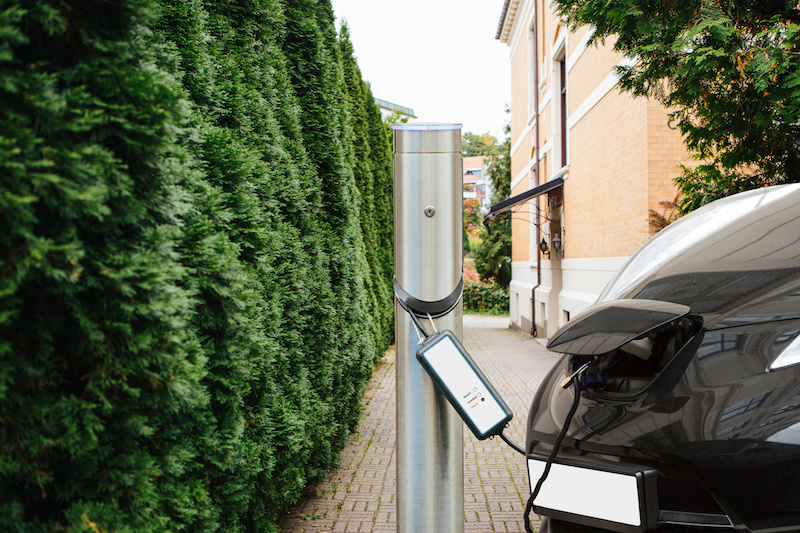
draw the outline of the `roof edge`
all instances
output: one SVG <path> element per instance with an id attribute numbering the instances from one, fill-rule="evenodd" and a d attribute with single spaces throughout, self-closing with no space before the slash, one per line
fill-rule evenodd
<path id="1" fill-rule="evenodd" d="M 506 17 L 509 4 L 511 0 L 505 0 L 502 10 L 501 15 L 495 37 L 495 39 L 500 39 L 505 22 Z"/>
<path id="2" fill-rule="evenodd" d="M 521 0 L 504 0 L 504 3 L 502 12 L 495 37 L 497 39 L 504 43 L 507 43 L 511 30 L 514 23 L 519 6 Z"/>

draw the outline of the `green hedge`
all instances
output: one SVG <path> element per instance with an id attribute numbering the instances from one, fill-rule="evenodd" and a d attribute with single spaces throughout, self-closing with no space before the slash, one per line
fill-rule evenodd
<path id="1" fill-rule="evenodd" d="M 493 282 L 465 282 L 464 286 L 463 299 L 464 312 L 475 311 L 496 314 L 508 314 L 509 310 L 509 290 Z"/>
<path id="2" fill-rule="evenodd" d="M 391 339 L 391 262 L 381 250 L 386 243 L 386 193 L 391 191 L 391 156 L 378 112 L 354 62 L 346 33 L 337 36 L 329 1 L 129 0 L 96 3 L 8 1 L 0 14 L 0 399 L 0 531 L 276 531 L 275 519 L 309 484 L 326 476 L 358 420 L 361 394 L 374 364 Z"/>

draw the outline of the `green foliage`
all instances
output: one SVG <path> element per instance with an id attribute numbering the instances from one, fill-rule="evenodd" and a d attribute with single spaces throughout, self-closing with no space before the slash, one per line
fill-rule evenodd
<path id="1" fill-rule="evenodd" d="M 319 261 L 320 245 L 313 200 L 318 197 L 301 144 L 284 133 L 298 130 L 288 79 L 279 48 L 268 31 L 278 14 L 261 5 L 218 2 L 206 6 L 164 1 L 161 34 L 164 44 L 179 43 L 178 58 L 163 63 L 180 65 L 193 76 L 182 76 L 196 112 L 188 146 L 208 175 L 202 191 L 215 197 L 213 205 L 204 202 L 196 220 L 198 233 L 185 245 L 204 301 L 195 321 L 210 354 L 212 372 L 205 383 L 213 397 L 209 423 L 215 437 L 205 456 L 204 473 L 210 483 L 220 526 L 227 531 L 245 530 L 296 499 L 308 479 L 318 475 L 307 466 L 315 441 L 329 437 L 317 417 L 324 418 L 331 409 L 326 393 L 328 374 L 316 371 L 331 355 L 316 349 L 314 295 L 330 295 L 328 277 Z M 249 7 L 247 18 L 237 18 L 241 7 Z M 191 253 L 199 245 L 202 253 Z"/>
<path id="2" fill-rule="evenodd" d="M 490 159 L 487 166 L 487 173 L 492 185 L 494 193 L 493 203 L 499 202 L 511 196 L 511 176 L 510 137 L 510 127 L 507 123 L 506 128 L 506 138 L 503 143 L 496 146 L 495 152 Z"/>
<path id="3" fill-rule="evenodd" d="M 800 152 L 797 141 L 800 113 L 800 30 L 797 3 L 787 0 L 759 3 L 737 1 L 720 3 L 703 0 L 657 3 L 639 0 L 555 0 L 559 11 L 574 26 L 592 24 L 596 29 L 593 39 L 600 42 L 613 37 L 615 50 L 639 60 L 635 65 L 619 69 L 622 87 L 634 94 L 655 97 L 671 110 L 688 147 L 702 164 L 694 168 L 686 168 L 676 181 L 683 195 L 680 207 L 683 214 L 720 197 L 756 187 L 800 181 Z"/>
<path id="4" fill-rule="evenodd" d="M 392 124 L 403 124 L 407 123 L 410 117 L 401 113 L 397 111 L 392 111 L 390 114 L 382 119 L 385 125 L 391 129 Z"/>
<path id="5" fill-rule="evenodd" d="M 409 117 L 402 114 L 396 111 L 392 111 L 388 116 L 382 117 L 382 121 L 384 130 L 390 152 L 393 145 L 393 134 L 392 125 L 397 124 L 403 124 L 408 123 Z"/>
<path id="6" fill-rule="evenodd" d="M 384 278 L 390 293 L 388 302 L 389 308 L 385 318 L 389 322 L 383 326 L 385 337 L 383 343 L 394 342 L 394 305 L 392 283 L 394 268 L 393 256 L 394 244 L 393 177 L 393 161 L 391 131 L 387 141 L 386 130 L 379 108 L 375 105 L 367 106 L 370 142 L 374 180 L 374 215 L 376 230 L 376 236 L 377 258 Z M 374 98 L 370 88 L 367 84 L 366 88 L 367 98 Z"/>
<path id="7" fill-rule="evenodd" d="M 343 22 L 339 41 L 346 85 L 348 90 L 350 115 L 353 130 L 354 166 L 354 176 L 360 195 L 360 220 L 369 272 L 366 278 L 366 287 L 369 297 L 369 314 L 375 318 L 376 338 L 382 340 L 378 351 L 382 354 L 393 340 L 394 309 L 392 284 L 393 266 L 391 255 L 391 216 L 387 217 L 391 210 L 391 169 L 388 163 L 392 160 L 383 136 L 380 115 L 369 87 L 363 79 L 355 58 L 347 24 Z M 381 337 L 381 331 L 392 334 Z M 373 145 L 377 153 L 373 157 Z"/>
<path id="8" fill-rule="evenodd" d="M 0 286 L 0 529 L 4 531 L 275 531 L 277 515 L 334 464 L 359 416 L 361 393 L 372 366 L 391 336 L 391 157 L 380 116 L 354 62 L 346 68 L 328 2 L 129 0 L 84 9 L 54 1 L 12 3 L 0 16 L 0 199 L 2 271 Z M 354 134 L 354 113 L 368 126 Z"/>
<path id="9" fill-rule="evenodd" d="M 3 267 L 0 307 L 0 529 L 11 531 L 73 528 L 86 531 L 91 521 L 123 531 L 168 530 L 174 520 L 189 526 L 208 517 L 208 491 L 193 471 L 205 437 L 199 414 L 208 409 L 209 395 L 200 382 L 208 371 L 197 333 L 190 326 L 197 301 L 197 292 L 183 281 L 191 274 L 176 251 L 182 235 L 178 221 L 188 212 L 188 195 L 179 185 L 185 170 L 175 143 L 175 124 L 183 120 L 177 84 L 155 66 L 143 26 L 151 15 L 147 2 L 102 3 L 90 11 L 42 1 L 29 11 L 16 6 L 5 11 L 2 26 L 0 152 L 3 229 L 0 238 Z"/>
<path id="10" fill-rule="evenodd" d="M 469 156 L 490 156 L 494 155 L 497 143 L 497 139 L 488 133 L 480 135 L 474 134 L 470 132 L 464 132 L 462 135 L 462 155 L 466 157 Z"/>
<path id="11" fill-rule="evenodd" d="M 493 282 L 464 282 L 463 303 L 465 312 L 474 311 L 492 314 L 508 314 L 509 310 L 509 292 L 507 287 L 503 287 Z"/>
<path id="12" fill-rule="evenodd" d="M 479 233 L 481 242 L 479 246 L 473 251 L 477 270 L 483 280 L 492 280 L 507 290 L 511 280 L 511 215 L 508 211 L 492 219 L 489 223 L 489 228 L 482 227 Z M 488 163 L 487 172 L 494 191 L 491 203 L 496 204 L 510 197 L 511 191 L 510 152 L 510 136 L 507 136 L 504 142 L 495 148 L 495 153 Z M 506 134 L 510 133 L 510 129 L 506 127 Z"/>
<path id="13" fill-rule="evenodd" d="M 300 116 L 301 133 L 312 167 L 321 183 L 322 205 L 320 216 L 324 239 L 322 245 L 328 260 L 331 288 L 331 300 L 315 296 L 315 304 L 327 312 L 318 326 L 317 337 L 323 349 L 330 353 L 330 370 L 333 374 L 330 386 L 331 403 L 330 420 L 329 435 L 315 444 L 321 453 L 316 453 L 309 459 L 320 463 L 312 479 L 321 479 L 334 457 L 328 457 L 330 443 L 341 449 L 348 433 L 356 427 L 360 413 L 358 407 L 362 391 L 374 363 L 378 357 L 375 317 L 370 312 L 370 293 L 364 282 L 369 276 L 369 267 L 359 220 L 361 201 L 353 170 L 354 153 L 353 136 L 346 84 L 330 4 L 308 0 L 290 0 L 285 3 L 286 33 L 283 43 L 291 82 L 296 89 L 300 106 L 304 111 Z"/>
<path id="14" fill-rule="evenodd" d="M 468 232 L 475 233 L 480 225 L 480 214 L 479 203 L 477 199 L 463 199 L 463 215 L 462 232 L 463 252 L 464 256 L 468 255 L 471 251 L 471 246 Z"/>
<path id="15" fill-rule="evenodd" d="M 480 224 L 480 206 L 478 200 L 473 198 L 463 199 L 463 220 L 465 228 L 476 227 Z"/>
<path id="16" fill-rule="evenodd" d="M 476 269 L 483 280 L 492 280 L 502 287 L 508 288 L 511 280 L 511 234 L 510 213 L 504 213 L 494 218 L 491 222 L 491 233 L 482 228 L 480 234 L 481 242 L 473 252 L 475 260 Z"/>

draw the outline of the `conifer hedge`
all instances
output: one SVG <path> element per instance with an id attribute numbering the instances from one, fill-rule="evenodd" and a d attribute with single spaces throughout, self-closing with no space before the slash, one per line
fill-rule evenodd
<path id="1" fill-rule="evenodd" d="M 0 526 L 1 531 L 274 531 L 277 514 L 295 501 L 305 486 L 325 477 L 358 420 L 360 398 L 371 369 L 392 338 L 391 269 L 391 155 L 380 116 L 357 66 L 346 28 L 338 36 L 328 0 L 119 0 L 111 2 L 12 1 L 0 8 Z"/>

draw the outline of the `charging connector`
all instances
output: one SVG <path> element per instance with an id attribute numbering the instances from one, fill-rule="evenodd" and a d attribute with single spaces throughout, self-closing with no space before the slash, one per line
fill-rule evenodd
<path id="1" fill-rule="evenodd" d="M 532 529 L 530 522 L 530 514 L 534 506 L 534 501 L 540 492 L 541 488 L 549 473 L 553 462 L 565 437 L 574 416 L 580 403 L 581 391 L 581 380 L 582 374 L 588 367 L 590 363 L 587 362 L 571 375 L 571 382 L 574 386 L 574 400 L 571 408 L 567 415 L 562 428 L 554 443 L 553 448 L 548 458 L 543 471 L 527 502 L 524 514 L 524 525 L 526 533 L 535 533 Z M 562 386 L 563 389 L 569 387 L 569 382 L 566 387 Z"/>

